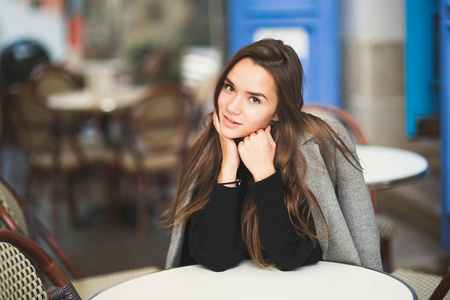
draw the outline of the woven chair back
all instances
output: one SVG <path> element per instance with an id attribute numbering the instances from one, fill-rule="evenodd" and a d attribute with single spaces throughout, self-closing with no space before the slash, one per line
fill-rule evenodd
<path id="1" fill-rule="evenodd" d="M 45 288 L 35 269 L 31 263 L 17 248 L 6 242 L 0 242 L 0 299 L 32 299 L 41 300 L 48 299 Z"/>
<path id="2" fill-rule="evenodd" d="M 189 130 L 189 124 L 190 104 L 188 100 L 178 87 L 174 86 L 170 87 L 165 87 L 155 91 L 150 91 L 131 112 L 131 122 L 139 145 L 145 151 L 164 151 L 178 148 L 186 141 Z"/>
<path id="3" fill-rule="evenodd" d="M 36 92 L 44 98 L 46 98 L 53 94 L 72 91 L 75 87 L 72 81 L 58 72 L 53 71 L 49 71 L 44 74 L 38 81 L 35 86 Z"/>
<path id="4" fill-rule="evenodd" d="M 40 98 L 40 101 L 45 101 L 52 94 L 68 92 L 79 89 L 83 86 L 82 79 L 78 75 L 73 73 L 61 66 L 49 64 L 40 64 L 34 68 L 28 80 L 27 85 L 31 92 Z"/>
<path id="5" fill-rule="evenodd" d="M 26 219 L 25 214 L 20 204 L 16 199 L 16 198 L 11 192 L 4 184 L 2 180 L 0 180 L 0 218 L 4 224 L 9 224 L 5 227 L 17 226 L 21 233 L 30 238 L 30 234 Z M 10 224 L 11 220 L 14 224 Z M 13 230 L 16 228 L 8 228 Z"/>
<path id="6" fill-rule="evenodd" d="M 37 243 L 21 234 L 12 230 L 0 229 L 0 253 L 1 257 L 0 266 L 0 285 L 1 289 L 0 298 L 7 293 L 12 293 L 12 297 L 8 295 L 5 299 L 47 299 L 58 300 L 65 299 L 80 300 L 79 294 L 67 277 L 64 273 L 47 253 Z M 44 283 L 37 274 L 41 274 L 50 281 Z M 41 273 L 37 273 L 35 269 L 39 269 Z"/>
<path id="7" fill-rule="evenodd" d="M 16 91 L 11 93 L 8 98 L 10 102 L 9 105 L 10 113 L 14 124 L 16 128 L 16 132 L 20 143 L 27 152 L 39 152 L 49 150 L 49 145 L 53 145 L 53 118 L 51 113 L 47 108 L 37 101 L 30 95 L 23 91 Z"/>

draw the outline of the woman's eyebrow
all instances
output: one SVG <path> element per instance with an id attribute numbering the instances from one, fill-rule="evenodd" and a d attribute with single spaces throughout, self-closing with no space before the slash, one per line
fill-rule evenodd
<path id="1" fill-rule="evenodd" d="M 227 76 L 224 81 L 225 82 L 229 84 L 234 86 L 234 84 Z"/>
<path id="2" fill-rule="evenodd" d="M 247 91 L 246 92 L 246 93 L 251 95 L 254 96 L 258 97 L 262 97 L 267 100 L 269 99 L 262 93 Z M 235 85 L 228 77 L 226 78 L 225 78 L 224 82 L 225 82 L 235 87 Z"/>
<path id="3" fill-rule="evenodd" d="M 262 93 L 253 92 L 247 91 L 247 93 L 253 96 L 260 97 L 262 97 L 266 99 L 267 100 L 268 100 L 266 96 Z"/>

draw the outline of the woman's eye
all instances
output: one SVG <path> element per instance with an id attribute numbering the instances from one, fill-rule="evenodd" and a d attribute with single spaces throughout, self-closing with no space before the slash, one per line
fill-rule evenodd
<path id="1" fill-rule="evenodd" d="M 234 88 L 230 85 L 229 84 L 225 84 L 225 89 L 230 92 L 234 92 Z"/>
<path id="2" fill-rule="evenodd" d="M 261 102 L 260 101 L 258 98 L 255 97 L 251 97 L 249 98 L 250 102 L 257 104 Z"/>

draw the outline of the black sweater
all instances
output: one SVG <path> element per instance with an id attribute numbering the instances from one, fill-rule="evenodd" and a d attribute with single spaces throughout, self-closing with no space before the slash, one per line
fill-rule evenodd
<path id="1" fill-rule="evenodd" d="M 317 242 L 315 247 L 308 237 L 299 237 L 289 219 L 287 210 L 284 204 L 284 193 L 281 178 L 277 172 L 271 176 L 259 182 L 248 182 L 234 188 L 227 187 L 214 183 L 212 194 L 210 200 L 205 208 L 192 214 L 187 222 L 181 258 L 181 265 L 201 264 L 214 271 L 223 271 L 233 267 L 244 259 L 250 258 L 241 234 L 241 212 L 246 193 L 252 192 L 258 210 L 260 239 L 271 261 L 281 270 L 292 270 L 300 266 L 315 263 L 321 259 L 321 248 Z"/>

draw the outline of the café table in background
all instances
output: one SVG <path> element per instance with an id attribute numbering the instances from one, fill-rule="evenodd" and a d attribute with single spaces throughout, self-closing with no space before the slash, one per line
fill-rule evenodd
<path id="1" fill-rule="evenodd" d="M 389 274 L 351 265 L 321 261 L 313 265 L 298 268 L 289 272 L 280 271 L 273 267 L 269 269 L 260 269 L 250 260 L 245 260 L 236 267 L 222 272 L 213 272 L 199 265 L 176 268 L 138 277 L 118 284 L 106 289 L 91 297 L 92 300 L 137 299 L 181 299 L 185 300 L 194 299 L 290 299 L 324 299 L 369 300 L 373 299 L 394 300 L 418 299 L 410 286 L 399 279 Z"/>
<path id="2" fill-rule="evenodd" d="M 98 93 L 94 90 L 86 89 L 61 93 L 51 95 L 47 101 L 47 105 L 51 110 L 68 111 L 80 111 L 101 112 L 108 113 L 112 111 L 129 107 L 136 103 L 139 99 L 139 96 L 144 92 L 147 87 L 137 86 L 125 86 L 112 89 L 107 93 Z"/>
<path id="3" fill-rule="evenodd" d="M 123 110 L 130 108 L 140 100 L 142 95 L 149 86 L 112 86 L 109 90 L 100 92 L 101 91 L 90 88 L 54 94 L 47 99 L 47 107 L 53 111 L 68 112 L 75 113 L 82 119 L 93 115 L 98 121 L 98 125 L 107 144 L 112 144 L 115 138 L 111 137 L 117 135 L 112 133 L 110 127 L 115 127 L 110 125 L 111 114 Z"/>
<path id="4" fill-rule="evenodd" d="M 365 181 L 369 189 L 387 189 L 404 183 L 416 181 L 424 178 L 428 172 L 429 166 L 428 162 L 425 158 L 418 154 L 413 152 L 396 148 L 370 145 L 356 145 L 356 151 L 363 168 Z"/>

